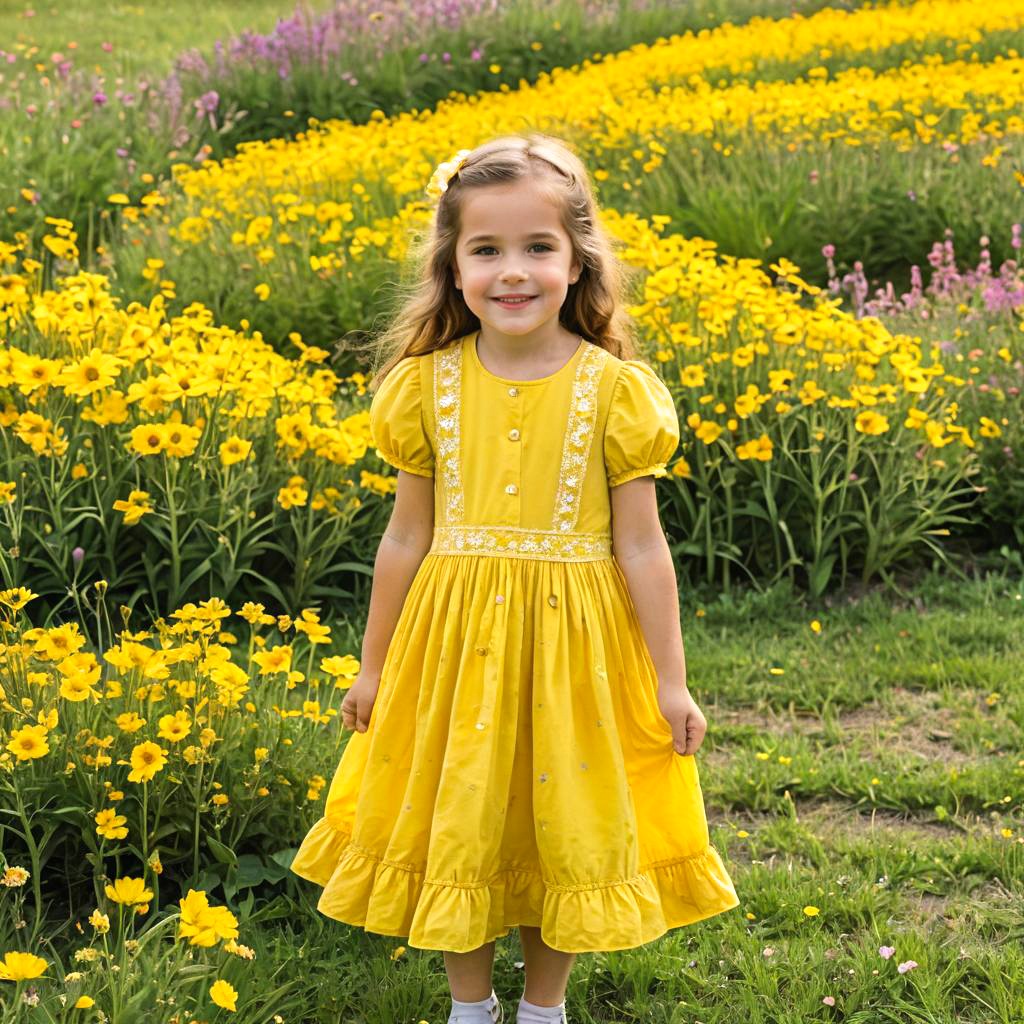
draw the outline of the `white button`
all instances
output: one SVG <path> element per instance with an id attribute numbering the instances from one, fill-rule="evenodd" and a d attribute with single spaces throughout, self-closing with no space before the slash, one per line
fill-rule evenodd
<path id="1" fill-rule="evenodd" d="M 509 495 L 515 495 L 518 490 L 517 485 L 513 484 L 509 484 L 505 489 Z"/>
<path id="2" fill-rule="evenodd" d="M 510 430 L 508 435 L 509 439 L 515 441 L 519 439 L 520 433 L 518 429 L 514 428 Z"/>
<path id="3" fill-rule="evenodd" d="M 500 594 L 495 596 L 495 602 L 498 604 L 503 604 L 505 599 L 503 595 Z"/>
<path id="4" fill-rule="evenodd" d="M 519 389 L 515 387 L 511 387 L 507 390 L 510 397 L 517 397 L 519 393 Z"/>

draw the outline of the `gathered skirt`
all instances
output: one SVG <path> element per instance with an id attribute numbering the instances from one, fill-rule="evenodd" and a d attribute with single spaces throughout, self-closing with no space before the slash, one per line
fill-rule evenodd
<path id="1" fill-rule="evenodd" d="M 402 936 L 414 948 L 468 952 L 522 925 L 539 927 L 545 944 L 564 953 L 630 949 L 683 926 L 739 906 L 732 882 L 709 836 L 695 758 L 674 752 L 671 728 L 658 709 L 656 676 L 621 569 L 613 558 L 575 562 L 509 557 L 430 553 L 412 580 L 382 668 L 381 683 L 366 733 L 351 733 L 330 785 L 323 816 L 308 830 L 291 865 L 292 872 L 324 888 L 316 907 L 327 916 L 381 935 Z"/>

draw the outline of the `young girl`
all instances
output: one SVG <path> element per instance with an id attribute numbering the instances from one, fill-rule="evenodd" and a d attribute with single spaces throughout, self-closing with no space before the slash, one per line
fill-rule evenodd
<path id="1" fill-rule="evenodd" d="M 324 888 L 317 907 L 326 916 L 442 953 L 452 994 L 451 1024 L 491 1024 L 504 1018 L 491 981 L 496 940 L 518 925 L 526 967 L 518 1024 L 565 1023 L 564 994 L 575 953 L 629 949 L 739 905 L 733 885 L 709 837 L 695 760 L 707 723 L 687 689 L 675 573 L 658 515 L 654 483 L 679 443 L 678 417 L 667 387 L 634 353 L 620 296 L 624 273 L 602 228 L 588 176 L 579 159 L 558 139 L 534 134 L 495 139 L 440 165 L 427 190 L 436 202 L 419 287 L 381 341 L 388 354 L 369 415 L 378 454 L 399 470 L 394 508 L 377 555 L 360 671 L 341 705 L 343 725 L 354 730 L 332 781 L 323 818 L 306 834 L 290 869 Z"/>

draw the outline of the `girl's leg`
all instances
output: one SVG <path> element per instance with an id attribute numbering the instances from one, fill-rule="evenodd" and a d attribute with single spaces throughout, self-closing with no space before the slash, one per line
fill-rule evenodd
<path id="1" fill-rule="evenodd" d="M 555 1007 L 564 1001 L 566 985 L 577 954 L 556 951 L 542 941 L 540 927 L 520 925 L 519 930 L 525 965 L 525 986 L 523 998 L 538 1007 Z"/>
<path id="2" fill-rule="evenodd" d="M 492 994 L 492 976 L 495 951 L 495 939 L 477 949 L 464 953 L 443 952 L 445 966 L 453 999 L 463 1002 L 474 1002 L 486 999 Z"/>

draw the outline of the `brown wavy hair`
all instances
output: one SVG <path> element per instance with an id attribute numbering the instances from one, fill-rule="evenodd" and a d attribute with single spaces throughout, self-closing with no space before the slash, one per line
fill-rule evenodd
<path id="1" fill-rule="evenodd" d="M 592 184 L 581 160 L 562 139 L 536 132 L 497 137 L 473 148 L 440 197 L 428 231 L 410 240 L 409 257 L 413 270 L 410 283 L 396 285 L 397 299 L 384 332 L 361 348 L 370 352 L 373 368 L 369 385 L 372 391 L 396 364 L 407 356 L 425 354 L 479 329 L 481 321 L 468 307 L 454 282 L 455 253 L 463 198 L 469 189 L 533 178 L 560 210 L 561 222 L 582 269 L 578 280 L 569 286 L 558 320 L 565 329 L 625 360 L 637 358 L 632 323 L 623 306 L 623 293 L 632 283 L 634 271 L 620 260 L 616 252 L 618 242 L 601 226 Z"/>

